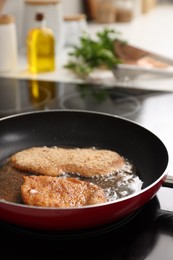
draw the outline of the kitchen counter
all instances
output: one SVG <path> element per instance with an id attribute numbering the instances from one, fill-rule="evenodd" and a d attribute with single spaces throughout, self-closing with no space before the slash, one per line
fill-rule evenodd
<path id="1" fill-rule="evenodd" d="M 103 29 L 103 26 L 113 28 L 121 32 L 121 38 L 126 40 L 133 45 L 155 53 L 165 57 L 173 59 L 173 34 L 170 30 L 170 25 L 173 24 L 173 4 L 160 4 L 154 9 L 149 12 L 149 13 L 136 16 L 131 22 L 125 23 L 103 24 L 98 24 L 91 22 L 88 23 L 88 30 L 90 34 L 94 36 L 96 32 Z M 69 49 L 64 47 L 61 51 L 57 51 L 56 60 L 56 70 L 50 73 L 46 73 L 32 74 L 28 72 L 27 67 L 26 56 L 24 52 L 20 51 L 18 55 L 18 62 L 17 66 L 15 70 L 7 73 L 0 73 L 0 76 L 18 78 L 29 79 L 48 80 L 55 81 L 68 82 L 83 83 L 84 81 L 78 78 L 72 73 L 63 68 L 68 59 L 68 53 Z M 153 77 L 149 76 L 149 78 L 145 76 L 136 80 L 132 82 L 127 82 L 134 88 L 138 88 L 163 90 L 172 91 L 173 89 L 173 76 L 169 77 Z M 111 72 L 106 72 L 104 76 L 102 73 L 102 79 L 104 82 L 109 82 L 109 85 L 115 85 L 118 83 Z M 123 85 L 127 86 L 127 83 L 121 82 L 122 88 Z"/>

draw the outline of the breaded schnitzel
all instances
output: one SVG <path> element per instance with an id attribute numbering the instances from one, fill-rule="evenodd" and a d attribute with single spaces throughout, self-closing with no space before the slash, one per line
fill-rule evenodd
<path id="1" fill-rule="evenodd" d="M 21 193 L 24 203 L 28 205 L 48 207 L 78 207 L 106 202 L 107 200 L 105 195 L 103 189 L 96 185 L 92 183 L 84 181 L 79 180 L 75 178 L 56 177 L 48 176 L 36 176 L 32 175 L 30 176 L 23 176 L 25 182 L 21 186 Z"/>
<path id="2" fill-rule="evenodd" d="M 10 161 L 11 165 L 17 169 L 30 172 L 36 174 L 46 175 L 51 176 L 59 176 L 65 173 L 73 173 L 78 174 L 85 177 L 90 177 L 98 175 L 107 175 L 113 173 L 122 169 L 125 164 L 125 159 L 114 151 L 104 149 L 84 148 L 73 148 L 47 147 L 33 147 L 18 152 L 11 156 Z"/>

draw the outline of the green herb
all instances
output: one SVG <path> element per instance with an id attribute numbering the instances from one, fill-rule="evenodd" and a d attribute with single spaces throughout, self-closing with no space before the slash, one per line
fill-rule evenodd
<path id="1" fill-rule="evenodd" d="M 80 39 L 79 45 L 73 46 L 72 45 L 72 50 L 67 54 L 71 57 L 67 64 L 64 65 L 64 67 L 72 71 L 78 75 L 79 77 L 84 78 L 96 68 L 105 68 L 110 69 L 117 64 L 121 63 L 121 60 L 117 57 L 115 53 L 114 48 L 116 41 L 120 41 L 123 43 L 125 42 L 119 39 L 119 37 L 120 33 L 113 29 L 105 28 L 104 27 L 103 31 L 98 32 L 96 35 L 96 39 L 92 39 L 89 35 L 90 34 L 84 33 L 84 34 Z"/>

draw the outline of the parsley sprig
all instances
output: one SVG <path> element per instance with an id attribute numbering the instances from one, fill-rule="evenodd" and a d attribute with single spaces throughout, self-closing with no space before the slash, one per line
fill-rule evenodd
<path id="1" fill-rule="evenodd" d="M 84 34 L 80 39 L 79 45 L 73 46 L 72 45 L 72 49 L 68 54 L 70 57 L 69 61 L 66 63 L 64 67 L 72 71 L 80 77 L 83 78 L 87 77 L 89 73 L 90 73 L 96 68 L 103 68 L 110 69 L 115 65 L 121 63 L 121 61 L 116 55 L 114 49 L 116 42 L 117 41 L 126 42 L 124 41 L 123 41 L 119 38 L 120 34 L 119 32 L 113 29 L 105 28 L 101 31 L 97 32 L 96 37 L 95 39 L 92 39 L 89 34 L 85 33 Z"/>

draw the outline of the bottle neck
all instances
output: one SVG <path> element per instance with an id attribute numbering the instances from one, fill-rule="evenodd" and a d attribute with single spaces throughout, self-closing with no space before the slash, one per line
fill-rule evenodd
<path id="1" fill-rule="evenodd" d="M 37 25 L 39 28 L 43 28 L 47 27 L 47 22 L 43 14 L 41 13 L 37 13 L 35 18 Z"/>
<path id="2" fill-rule="evenodd" d="M 41 21 L 40 22 L 40 27 L 42 28 L 46 28 L 47 26 L 47 22 L 45 18 Z"/>

